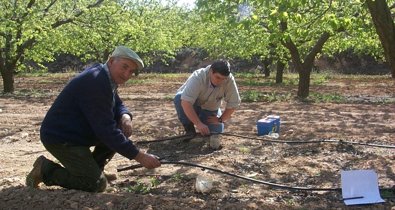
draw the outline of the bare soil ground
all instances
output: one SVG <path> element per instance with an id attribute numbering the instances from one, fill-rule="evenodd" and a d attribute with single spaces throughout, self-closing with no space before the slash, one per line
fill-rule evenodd
<path id="1" fill-rule="evenodd" d="M 387 145 L 395 145 L 395 89 L 394 81 L 388 77 L 368 77 L 340 79 L 332 79 L 321 85 L 311 86 L 311 91 L 330 94 L 336 93 L 348 98 L 350 103 L 319 103 L 291 101 L 287 102 L 257 102 L 243 103 L 232 119 L 226 123 L 226 132 L 241 136 L 221 136 L 222 148 L 216 151 L 209 147 L 207 138 L 196 138 L 187 143 L 177 140 L 145 144 L 139 142 L 184 134 L 178 121 L 171 98 L 188 75 L 181 75 L 177 77 L 162 77 L 142 74 L 137 80 L 120 88 L 120 96 L 134 114 L 134 132 L 131 138 L 142 149 L 173 161 L 184 161 L 216 168 L 227 172 L 289 186 L 328 188 L 340 188 L 340 170 L 373 169 L 378 175 L 380 187 L 395 189 L 395 149 L 372 147 L 342 143 L 290 144 L 268 142 L 268 137 L 257 137 L 256 121 L 270 114 L 275 114 L 281 117 L 280 137 L 276 140 L 303 141 L 328 139 Z M 40 143 L 39 130 L 43 117 L 57 95 L 71 77 L 71 74 L 58 74 L 54 76 L 28 77 L 19 76 L 15 79 L 17 92 L 13 95 L 0 95 L 0 209 L 262 209 L 394 209 L 395 202 L 394 191 L 388 191 L 381 193 L 386 203 L 358 206 L 345 206 L 340 191 L 293 191 L 276 188 L 243 180 L 230 176 L 181 165 L 165 165 L 154 170 L 136 169 L 117 173 L 116 169 L 137 163 L 116 155 L 105 170 L 117 174 L 118 178 L 110 183 L 106 193 L 90 193 L 40 185 L 40 189 L 30 189 L 24 185 L 25 177 L 30 170 L 35 159 L 40 155 L 53 159 Z M 271 86 L 255 87 L 239 85 L 240 92 L 253 89 L 265 92 L 290 93 L 295 94 L 297 86 Z M 214 187 L 210 192 L 205 194 L 196 192 L 194 185 L 197 174 L 213 179 Z"/>

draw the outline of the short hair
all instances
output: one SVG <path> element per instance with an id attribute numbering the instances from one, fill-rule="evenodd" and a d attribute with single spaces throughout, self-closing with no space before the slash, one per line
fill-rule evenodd
<path id="1" fill-rule="evenodd" d="M 228 61 L 220 59 L 222 60 L 220 60 L 215 61 L 211 66 L 211 70 L 212 68 L 213 73 L 219 73 L 224 76 L 229 76 L 230 72 L 230 65 Z"/>

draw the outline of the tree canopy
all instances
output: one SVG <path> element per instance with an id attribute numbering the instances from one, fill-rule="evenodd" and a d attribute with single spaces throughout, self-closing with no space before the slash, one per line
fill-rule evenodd
<path id="1" fill-rule="evenodd" d="M 0 0 L 0 7 L 3 11 L 0 15 L 0 69 L 4 84 L 4 92 L 14 91 L 13 79 L 15 72 L 22 70 L 24 61 L 28 60 L 40 63 L 53 60 L 55 54 L 66 53 L 76 55 L 84 59 L 92 59 L 104 62 L 113 48 L 118 45 L 127 45 L 139 53 L 148 64 L 155 60 L 172 58 L 181 47 L 190 47 L 204 49 L 214 58 L 240 58 L 247 59 L 258 58 L 272 62 L 278 62 L 282 65 L 292 64 L 299 74 L 298 96 L 303 98 L 309 95 L 310 75 L 315 57 L 325 54 L 329 55 L 349 49 L 362 53 L 374 55 L 377 59 L 384 58 L 384 52 L 373 26 L 371 18 L 364 1 L 358 0 L 345 1 L 337 0 L 241 0 L 235 1 L 197 0 L 194 9 L 176 6 L 176 1 L 148 0 L 125 1 L 115 0 L 63 0 L 44 0 L 40 1 L 30 0 L 10 1 Z"/>

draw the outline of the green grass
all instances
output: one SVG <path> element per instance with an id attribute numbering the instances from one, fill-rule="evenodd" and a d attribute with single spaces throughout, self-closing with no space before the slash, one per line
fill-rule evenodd
<path id="1" fill-rule="evenodd" d="M 275 74 L 273 73 L 266 79 L 262 74 L 250 73 L 240 73 L 236 72 L 235 77 L 240 90 L 240 95 L 243 102 L 287 102 L 297 100 L 296 93 L 298 88 L 299 76 L 297 73 L 285 73 L 283 76 L 283 82 L 279 84 L 275 84 Z M 313 103 L 355 103 L 345 96 L 339 91 L 334 91 L 336 87 L 332 86 L 333 92 L 320 92 L 320 87 L 324 87 L 331 83 L 335 85 L 340 81 L 348 85 L 348 81 L 352 87 L 358 87 L 368 88 L 372 85 L 377 85 L 386 86 L 390 77 L 387 75 L 346 75 L 327 72 L 318 73 L 312 72 L 310 79 L 310 91 L 309 97 L 301 101 Z M 127 84 L 132 85 L 144 85 L 148 84 L 153 85 L 162 84 L 168 82 L 172 82 L 183 83 L 191 73 L 142 73 L 128 80 Z M 34 81 L 39 84 L 49 84 L 64 83 L 78 74 L 78 72 L 52 73 L 40 71 L 29 73 L 18 73 L 15 77 L 33 78 L 38 77 Z M 18 89 L 18 86 L 13 94 L 15 97 L 44 97 L 49 95 L 44 91 L 40 90 L 36 90 L 32 88 Z M 384 98 L 376 103 L 384 104 L 394 103 L 393 99 L 388 99 Z M 168 94 L 163 96 L 163 100 L 173 100 L 174 94 Z M 313 93 L 311 90 L 317 91 Z"/>
<path id="2" fill-rule="evenodd" d="M 185 179 L 185 175 L 184 175 L 180 173 L 174 173 L 176 174 L 172 175 L 170 181 L 175 182 L 180 182 Z"/>
<path id="3" fill-rule="evenodd" d="M 331 78 L 331 76 L 327 74 L 323 73 L 319 73 L 321 74 L 312 74 L 311 77 L 311 84 L 314 85 L 322 85 L 329 81 Z"/>
<path id="4" fill-rule="evenodd" d="M 149 83 L 150 83 L 152 82 L 145 79 L 139 79 L 133 78 L 129 80 L 125 83 L 127 84 L 134 85 L 139 85 Z"/>
<path id="5" fill-rule="evenodd" d="M 0 96 L 10 96 L 18 98 L 26 98 L 24 97 L 33 98 L 44 98 L 49 96 L 55 93 L 50 92 L 52 93 L 48 92 L 48 90 L 36 89 L 18 89 L 13 92 L 14 93 L 9 93 L 3 94 L 5 93 L 0 93 Z"/>
<path id="6" fill-rule="evenodd" d="M 238 85 L 255 87 L 258 86 L 271 86 L 275 84 L 274 82 L 270 81 L 266 80 L 268 81 L 260 81 L 254 80 L 250 79 L 252 80 L 242 80 L 237 82 L 238 84 Z"/>
<path id="7" fill-rule="evenodd" d="M 276 84 L 275 81 L 275 74 L 271 74 L 270 77 L 266 78 L 262 75 L 261 74 L 245 73 L 238 73 L 236 77 L 237 83 L 246 86 L 271 86 L 275 85 L 284 86 L 297 86 L 298 84 L 299 79 L 299 75 L 295 73 L 287 73 L 283 75 L 283 82 L 280 84 Z M 312 86 L 313 85 L 322 85 L 329 81 L 332 77 L 327 73 L 314 73 L 316 74 L 311 74 L 311 78 L 310 76 Z"/>
<path id="8" fill-rule="evenodd" d="M 53 73 L 41 71 L 36 71 L 38 72 L 23 73 L 19 73 L 16 75 L 14 76 L 19 77 L 27 77 L 25 78 L 33 77 L 31 78 L 38 77 L 44 77 L 48 79 L 49 78 L 63 78 L 72 77 L 78 74 L 78 72 L 74 72 L 58 73 Z"/>
<path id="9" fill-rule="evenodd" d="M 342 103 L 346 102 L 346 101 L 345 97 L 337 93 L 328 94 L 324 94 L 312 92 L 311 91 L 308 98 L 313 101 L 317 103 L 323 102 L 326 103 Z"/>
<path id="10" fill-rule="evenodd" d="M 296 95 L 292 95 L 291 93 L 287 93 L 269 92 L 271 93 L 256 91 L 258 90 L 246 90 L 248 91 L 241 92 L 241 98 L 243 102 L 288 102 L 296 99 Z M 306 101 L 318 103 L 345 103 L 346 101 L 345 97 L 336 93 L 330 94 L 325 94 L 310 92 L 310 94 Z"/>
<path id="11" fill-rule="evenodd" d="M 246 154 L 250 154 L 251 152 L 252 151 L 248 148 L 244 146 L 242 146 L 238 148 L 241 153 Z"/>
<path id="12" fill-rule="evenodd" d="M 395 196 L 395 191 L 393 190 L 387 189 L 383 189 L 381 190 L 380 191 L 381 197 L 386 198 L 394 198 Z"/>
<path id="13" fill-rule="evenodd" d="M 292 98 L 292 94 L 290 93 L 283 94 L 276 92 L 262 92 L 255 90 L 248 90 L 243 92 L 242 93 L 241 91 L 240 96 L 243 102 L 267 102 L 290 101 Z"/>
<path id="14" fill-rule="evenodd" d="M 173 101 L 174 99 L 175 94 L 170 94 L 172 95 L 165 95 L 163 99 L 169 101 Z"/>
<path id="15" fill-rule="evenodd" d="M 156 188 L 160 183 L 160 180 L 156 177 L 151 177 L 149 181 L 149 183 L 145 183 L 139 180 L 137 180 L 135 185 L 129 186 L 126 189 L 127 192 L 132 192 L 138 194 L 145 194 L 149 193 L 152 189 Z"/>
<path id="16" fill-rule="evenodd" d="M 189 74 L 185 73 L 186 74 L 182 73 L 167 73 L 163 74 L 155 73 L 150 73 L 145 75 L 149 76 L 147 77 L 160 78 L 164 79 L 169 78 L 179 78 L 185 76 L 189 76 Z"/>

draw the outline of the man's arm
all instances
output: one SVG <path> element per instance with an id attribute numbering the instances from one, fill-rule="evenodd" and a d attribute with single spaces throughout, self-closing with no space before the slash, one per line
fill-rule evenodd
<path id="1" fill-rule="evenodd" d="M 210 133 L 208 126 L 203 123 L 202 123 L 194 109 L 192 105 L 189 101 L 181 100 L 181 105 L 184 111 L 184 112 L 188 118 L 193 124 L 197 126 L 198 129 L 202 135 L 209 135 Z"/>
<path id="2" fill-rule="evenodd" d="M 207 120 L 208 123 L 214 123 L 212 124 L 218 123 L 222 123 L 230 119 L 232 114 L 234 113 L 236 109 L 232 108 L 226 108 L 222 115 L 220 117 L 214 116 L 209 116 Z"/>
<path id="3" fill-rule="evenodd" d="M 132 134 L 132 120 L 130 115 L 126 113 L 124 114 L 123 114 L 119 122 L 119 126 L 121 129 L 123 133 L 126 137 L 130 137 Z"/>
<path id="4" fill-rule="evenodd" d="M 117 93 L 115 93 L 115 105 L 114 109 L 115 117 L 116 122 L 117 120 L 118 126 L 126 137 L 130 137 L 132 134 L 132 121 L 133 117 L 131 113 L 128 110 L 126 106 L 125 106 Z"/>

